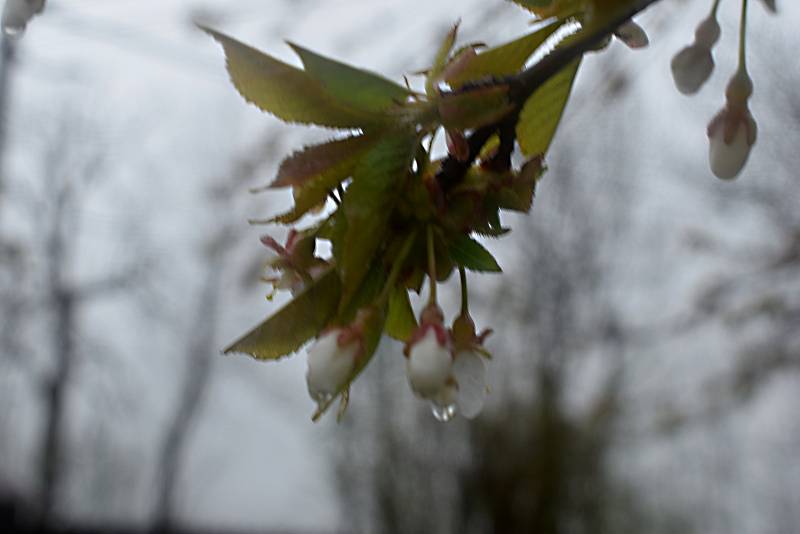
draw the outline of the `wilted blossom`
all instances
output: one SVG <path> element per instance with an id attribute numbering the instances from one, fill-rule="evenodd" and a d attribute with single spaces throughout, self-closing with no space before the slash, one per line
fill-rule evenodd
<path id="1" fill-rule="evenodd" d="M 709 148 L 709 158 L 711 170 L 718 178 L 727 180 L 735 178 L 743 168 L 749 156 L 750 151 L 757 138 L 757 125 L 748 107 L 748 100 L 752 93 L 752 82 L 744 69 L 740 69 L 729 83 L 726 93 L 726 105 L 712 120 L 708 126 Z"/>
<path id="2" fill-rule="evenodd" d="M 721 31 L 714 13 L 700 23 L 695 32 L 695 42 L 691 45 L 684 48 L 674 56 L 671 62 L 671 68 L 675 85 L 680 92 L 687 95 L 696 93 L 709 78 L 714 68 L 714 62 L 711 50 L 719 39 Z"/>
<path id="3" fill-rule="evenodd" d="M 2 15 L 2 27 L 4 32 L 8 35 L 17 35 L 23 32 L 33 16 L 43 11 L 46 0 L 7 0 L 4 7 Z"/>
<path id="4" fill-rule="evenodd" d="M 290 290 L 294 295 L 303 290 L 308 282 L 315 279 L 329 267 L 328 262 L 314 256 L 315 240 L 314 236 L 305 236 L 293 229 L 289 233 L 285 245 L 280 245 L 272 236 L 263 236 L 261 240 L 263 244 L 277 253 L 277 257 L 267 263 L 267 267 L 277 274 L 274 276 L 264 277 L 263 280 L 271 284 L 275 290 Z"/>
<path id="5" fill-rule="evenodd" d="M 357 359 L 362 351 L 362 344 L 360 335 L 357 331 L 347 328 L 334 328 L 320 336 L 315 343 L 308 351 L 308 365 L 306 379 L 309 393 L 313 400 L 319 403 L 324 403 L 340 392 L 347 382 L 355 367 Z"/>

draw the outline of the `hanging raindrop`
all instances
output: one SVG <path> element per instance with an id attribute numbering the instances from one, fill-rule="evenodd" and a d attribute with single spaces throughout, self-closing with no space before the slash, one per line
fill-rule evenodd
<path id="1" fill-rule="evenodd" d="M 5 36 L 11 38 L 17 38 L 21 37 L 25 30 L 25 25 L 11 24 L 5 23 L 2 28 L 2 31 Z"/>
<path id="2" fill-rule="evenodd" d="M 451 420 L 455 417 L 457 409 L 456 405 L 452 404 L 444 406 L 443 405 L 433 404 L 432 407 L 432 414 L 438 421 L 443 422 L 447 422 Z"/>
<path id="3" fill-rule="evenodd" d="M 322 406 L 330 403 L 333 398 L 333 394 L 326 392 L 315 392 L 310 395 L 315 402 L 321 407 Z"/>

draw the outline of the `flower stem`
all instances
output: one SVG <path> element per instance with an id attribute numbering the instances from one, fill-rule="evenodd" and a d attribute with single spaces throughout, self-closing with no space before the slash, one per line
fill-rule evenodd
<path id="1" fill-rule="evenodd" d="M 392 289 L 395 285 L 408 255 L 417 236 L 417 230 L 413 230 L 407 237 L 393 264 L 385 285 L 377 299 L 376 303 L 380 308 L 388 302 Z"/>
<path id="2" fill-rule="evenodd" d="M 747 14 L 748 0 L 742 0 L 741 16 L 739 32 L 739 71 L 746 72 L 746 40 L 747 18 Z"/>
<path id="3" fill-rule="evenodd" d="M 437 284 L 434 239 L 434 230 L 432 225 L 427 226 L 427 245 L 428 267 L 428 273 L 430 285 L 429 304 L 432 306 L 437 304 Z"/>
<path id="4" fill-rule="evenodd" d="M 714 0 L 711 11 L 711 17 L 715 19 L 716 19 L 717 15 L 718 8 L 720 3 L 720 0 Z"/>
<path id="5" fill-rule="evenodd" d="M 465 268 L 463 266 L 459 266 L 459 270 L 461 289 L 461 315 L 465 316 L 469 315 L 468 295 L 467 281 Z"/>

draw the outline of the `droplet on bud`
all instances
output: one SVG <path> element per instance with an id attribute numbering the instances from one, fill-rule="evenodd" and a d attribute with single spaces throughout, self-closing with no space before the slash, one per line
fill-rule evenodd
<path id="1" fill-rule="evenodd" d="M 452 420 L 456 415 L 457 409 L 455 404 L 445 405 L 439 405 L 434 403 L 432 406 L 432 413 L 436 420 L 440 422 L 448 422 Z"/>
<path id="2" fill-rule="evenodd" d="M 2 28 L 3 34 L 8 37 L 13 39 L 21 37 L 24 33 L 25 29 L 25 25 L 21 26 L 12 24 L 4 24 Z"/>

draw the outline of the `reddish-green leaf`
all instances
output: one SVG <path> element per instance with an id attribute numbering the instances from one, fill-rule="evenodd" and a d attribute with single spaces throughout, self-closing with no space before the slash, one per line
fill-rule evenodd
<path id="1" fill-rule="evenodd" d="M 297 221 L 306 213 L 325 201 L 330 191 L 352 175 L 358 160 L 377 138 L 361 135 L 309 147 L 292 155 L 282 163 L 276 179 L 270 187 L 294 186 L 294 207 L 288 212 L 273 218 L 271 222 L 287 224 Z"/>
<path id="2" fill-rule="evenodd" d="M 445 80 L 454 88 L 458 88 L 467 82 L 489 77 L 501 77 L 515 74 L 523 68 L 529 57 L 560 27 L 560 23 L 554 22 L 532 33 L 500 46 L 485 50 L 475 55 L 466 56 L 462 64 Z"/>
<path id="3" fill-rule="evenodd" d="M 504 84 L 458 93 L 445 94 L 439 101 L 438 108 L 443 125 L 447 128 L 455 130 L 463 130 L 475 128 L 498 121 L 514 107 L 508 99 L 508 87 Z"/>
<path id="4" fill-rule="evenodd" d="M 376 140 L 373 136 L 359 135 L 307 147 L 295 152 L 281 163 L 276 179 L 269 187 L 276 188 L 292 186 L 302 186 L 327 174 L 340 174 L 345 171 L 346 177 L 350 174 L 358 157 Z M 338 182 L 330 186 L 335 187 Z"/>

